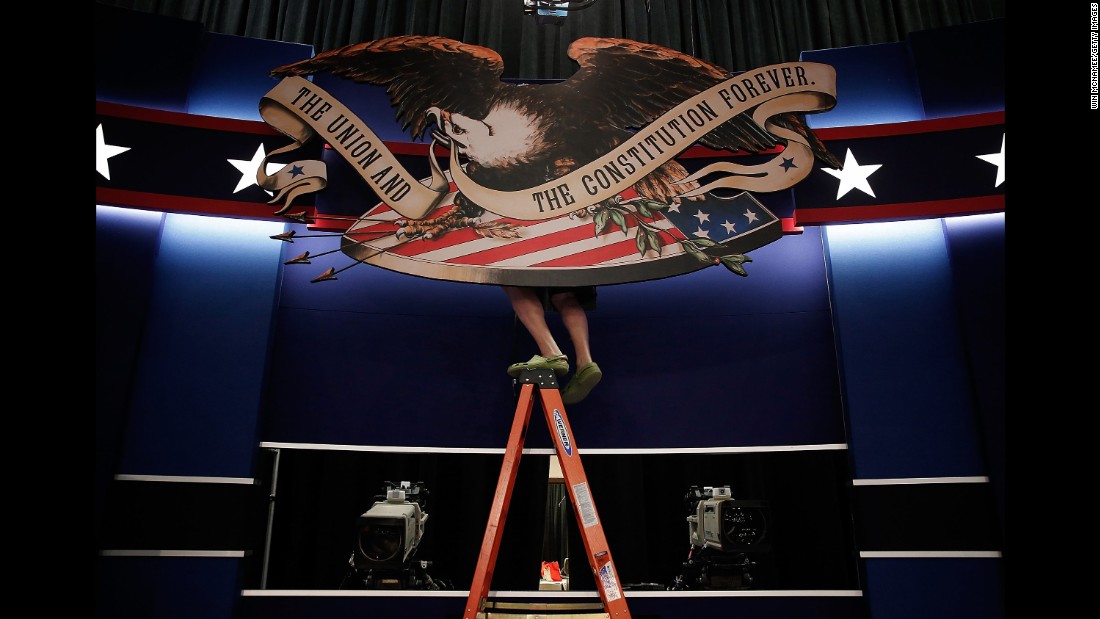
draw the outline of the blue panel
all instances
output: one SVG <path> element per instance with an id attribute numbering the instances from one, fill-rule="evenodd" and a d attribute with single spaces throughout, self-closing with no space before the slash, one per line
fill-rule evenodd
<path id="1" fill-rule="evenodd" d="M 312 57 L 312 46 L 308 45 L 217 34 L 207 34 L 197 59 L 189 93 L 187 113 L 248 120 L 262 120 L 258 111 L 258 105 L 262 97 L 277 84 L 278 80 L 268 75 L 271 69 L 292 62 Z"/>
<path id="2" fill-rule="evenodd" d="M 227 558 L 165 557 L 96 557 L 96 617 L 110 617 L 114 619 L 193 619 L 200 617 L 207 619 L 233 619 L 239 596 L 239 583 L 240 560 Z"/>
<path id="3" fill-rule="evenodd" d="M 734 316 L 747 314 L 828 311 L 829 303 L 820 229 L 808 226 L 803 234 L 786 236 L 749 254 L 753 261 L 744 265 L 749 276 L 740 277 L 721 267 L 713 267 L 685 275 L 659 280 L 604 287 L 600 289 L 598 316 L 610 314 L 636 320 L 642 318 L 658 318 L 666 322 L 679 320 L 700 327 L 696 319 L 706 316 Z"/>
<path id="4" fill-rule="evenodd" d="M 1003 523 L 1005 486 L 1006 358 L 1006 277 L 1005 214 L 998 214 L 945 219 L 963 333 L 971 366 L 978 414 L 983 432 L 985 456 L 993 485 L 997 492 Z"/>
<path id="5" fill-rule="evenodd" d="M 1003 619 L 1006 615 L 1004 581 L 1001 560 L 972 558 L 958 559 L 917 558 L 913 559 L 865 559 L 866 588 L 872 616 L 893 619 L 926 619 L 933 616 L 939 619 Z"/>
<path id="6" fill-rule="evenodd" d="M 1005 90 L 1005 19 L 987 21 L 911 33 L 908 39 L 917 73 L 926 117 L 931 118 L 950 117 L 1004 110 Z"/>
<path id="7" fill-rule="evenodd" d="M 109 481 L 115 473 L 122 448 L 135 366 L 144 328 L 152 281 L 154 260 L 164 217 L 162 213 L 96 206 L 96 380 L 95 387 L 96 409 L 96 505 L 97 523 Z"/>
<path id="8" fill-rule="evenodd" d="M 265 372 L 278 270 L 279 246 L 268 237 L 284 230 L 278 223 L 168 214 L 156 266 L 156 280 L 134 396 L 128 442 L 122 468 L 124 473 L 226 476 L 250 476 L 255 444 L 257 415 Z"/>
<path id="9" fill-rule="evenodd" d="M 857 478 L 879 478 L 986 475 L 980 456 L 970 389 L 954 301 L 951 272 L 941 220 L 829 226 L 825 234 L 846 395 L 853 458 Z"/>
<path id="10" fill-rule="evenodd" d="M 199 23 L 111 7 L 96 3 L 95 56 L 96 100 L 180 112 L 185 110 L 193 61 L 203 35 L 203 26 Z"/>
<path id="11" fill-rule="evenodd" d="M 344 444 L 485 447 L 504 447 L 515 406 L 510 378 L 504 372 L 511 359 L 512 320 L 508 317 L 489 319 L 459 313 L 418 315 L 284 309 L 279 316 L 263 439 L 277 441 Z M 548 440 L 530 440 L 528 446 L 549 445 Z M 500 303 L 508 306 L 501 291 L 491 291 L 500 294 Z"/>
<path id="12" fill-rule="evenodd" d="M 672 279 L 601 287 L 596 310 L 589 315 L 593 353 L 606 374 L 603 382 L 570 418 L 588 447 L 675 447 L 844 443 L 835 350 L 820 233 L 813 228 L 756 250 L 746 279 L 716 267 Z M 269 419 L 263 438 L 270 441 L 350 444 L 501 447 L 515 406 L 507 365 L 527 358 L 537 350 L 515 319 L 505 296 L 496 286 L 433 281 L 359 265 L 340 274 L 336 281 L 307 283 L 325 267 L 317 264 L 287 266 L 272 374 Z M 572 351 L 555 313 L 547 319 L 565 351 Z M 321 238 L 294 242 L 292 254 L 324 244 Z M 533 432 L 529 445 L 546 444 L 542 432 Z"/>
<path id="13" fill-rule="evenodd" d="M 583 403 L 572 407 L 583 411 L 570 419 L 587 447 L 692 447 L 844 443 L 832 333 L 828 313 L 804 313 L 717 317 L 699 316 L 699 320 L 662 320 L 660 313 L 655 319 L 634 321 L 593 320 L 594 344 L 601 351 L 598 357 L 605 380 Z"/>
<path id="14" fill-rule="evenodd" d="M 836 71 L 837 105 L 833 110 L 820 114 L 810 114 L 806 116 L 809 126 L 816 129 L 828 127 L 857 126 L 920 120 L 925 119 L 919 87 L 906 45 L 902 43 L 880 44 L 802 52 L 800 60 L 807 62 L 815 62 L 833 66 Z"/>

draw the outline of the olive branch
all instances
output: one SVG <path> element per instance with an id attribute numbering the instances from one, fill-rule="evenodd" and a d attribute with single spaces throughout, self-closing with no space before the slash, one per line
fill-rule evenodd
<path id="1" fill-rule="evenodd" d="M 669 204 L 649 198 L 641 197 L 625 200 L 618 196 L 612 201 L 607 201 L 587 208 L 593 215 L 595 236 L 599 236 L 612 223 L 619 226 L 627 236 L 627 216 L 633 216 L 638 224 L 635 239 L 639 254 L 644 256 L 647 250 L 652 249 L 661 255 L 662 251 L 660 235 L 664 234 L 679 243 L 683 251 L 702 263 L 719 263 L 732 272 L 743 277 L 749 275 L 742 264 L 753 260 L 744 254 L 730 254 L 712 257 L 704 252 L 705 248 L 721 246 L 720 243 L 704 238 L 676 239 L 670 232 L 658 228 L 641 217 L 652 218 L 654 214 L 669 208 Z"/>

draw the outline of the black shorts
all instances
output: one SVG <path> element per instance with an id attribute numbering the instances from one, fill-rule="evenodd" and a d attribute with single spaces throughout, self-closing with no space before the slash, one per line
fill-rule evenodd
<path id="1" fill-rule="evenodd" d="M 573 292 L 577 298 L 580 305 L 587 311 L 592 311 L 596 309 L 597 290 L 595 286 L 580 286 L 576 287 L 542 287 L 536 288 L 538 294 L 546 311 L 557 311 L 553 304 L 551 297 L 556 294 L 563 292 Z"/>

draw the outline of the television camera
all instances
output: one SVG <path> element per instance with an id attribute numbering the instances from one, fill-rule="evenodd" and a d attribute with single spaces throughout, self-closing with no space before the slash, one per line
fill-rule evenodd
<path id="1" fill-rule="evenodd" d="M 750 589 L 754 580 L 751 571 L 755 565 L 748 553 L 770 551 L 770 539 L 767 526 L 768 503 L 762 501 L 733 499 L 730 487 L 692 486 L 685 495 L 690 547 L 688 558 L 683 564 L 681 574 L 668 586 L 667 590 L 704 589 Z"/>
<path id="2" fill-rule="evenodd" d="M 375 496 L 373 505 L 358 517 L 356 542 L 349 561 L 350 568 L 340 588 L 395 589 L 450 589 L 446 583 L 432 578 L 427 571 L 432 564 L 428 561 L 415 560 L 414 555 L 423 537 L 428 514 L 426 510 L 428 493 L 421 482 L 403 481 L 397 484 L 386 481 L 385 494 Z"/>

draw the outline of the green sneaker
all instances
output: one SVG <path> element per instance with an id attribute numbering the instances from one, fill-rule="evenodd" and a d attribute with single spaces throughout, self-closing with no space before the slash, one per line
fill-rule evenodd
<path id="1" fill-rule="evenodd" d="M 529 361 L 512 364 L 507 371 L 508 375 L 512 377 L 518 377 L 521 372 L 525 370 L 552 369 L 557 376 L 563 376 L 568 373 L 569 369 L 568 359 L 566 355 L 559 355 L 546 357 L 536 354 Z"/>
<path id="2" fill-rule="evenodd" d="M 561 394 L 563 403 L 568 404 L 573 404 L 582 401 L 600 381 L 602 377 L 602 372 L 597 363 L 593 362 L 584 366 L 578 370 L 564 388 Z"/>

